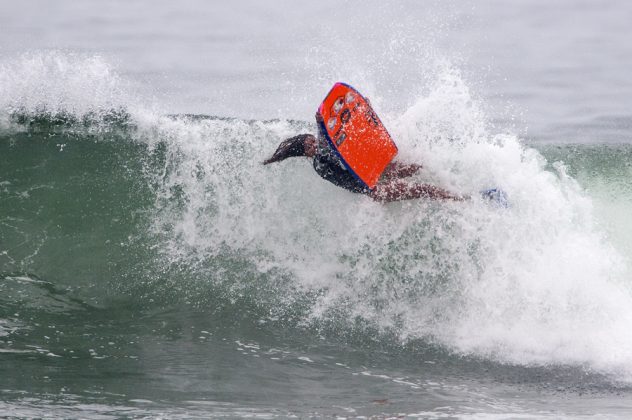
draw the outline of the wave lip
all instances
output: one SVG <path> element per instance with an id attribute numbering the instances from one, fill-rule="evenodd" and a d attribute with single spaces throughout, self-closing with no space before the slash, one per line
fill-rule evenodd
<path id="1" fill-rule="evenodd" d="M 112 67 L 101 55 L 89 55 L 56 51 L 26 53 L 0 61 L 0 120 L 6 124 L 10 122 L 21 124 L 33 120 L 47 119 L 56 124 L 83 121 L 93 122 L 110 119 L 125 114 L 133 102 L 132 87 Z"/>

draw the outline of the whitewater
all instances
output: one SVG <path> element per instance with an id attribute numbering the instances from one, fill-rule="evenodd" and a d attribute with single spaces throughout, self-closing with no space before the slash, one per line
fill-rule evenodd
<path id="1" fill-rule="evenodd" d="M 308 12 L 280 3 L 270 9 L 241 1 L 236 8 L 224 7 L 225 17 L 262 36 L 245 42 L 240 32 L 218 23 L 202 57 L 238 56 L 233 65 L 209 60 L 207 73 L 186 51 L 152 59 L 129 58 L 129 51 L 141 56 L 145 38 L 131 36 L 124 49 L 108 38 L 73 40 L 87 28 L 60 29 L 53 49 L 46 41 L 23 38 L 21 46 L 4 44 L 0 67 L 0 413 L 13 417 L 140 418 L 276 417 L 565 418 L 628 418 L 632 377 L 632 266 L 629 116 L 623 85 L 589 84 L 584 73 L 568 74 L 581 64 L 581 55 L 561 56 L 551 77 L 530 90 L 509 59 L 498 65 L 518 80 L 503 85 L 487 74 L 476 79 L 478 58 L 453 53 L 490 18 L 505 19 L 490 33 L 503 34 L 509 22 L 539 21 L 544 12 L 519 3 L 528 19 L 492 2 L 473 11 L 463 5 L 452 11 L 437 3 L 422 11 L 411 4 L 365 10 L 348 24 L 349 40 L 320 40 L 311 28 L 266 29 L 273 10 L 287 9 L 296 20 Z M 399 148 L 398 159 L 424 165 L 416 179 L 476 197 L 466 202 L 413 201 L 381 204 L 323 182 L 306 159 L 290 159 L 274 166 L 260 164 L 285 137 L 316 130 L 313 113 L 333 82 L 345 80 L 367 94 Z M 545 13 L 570 13 L 585 27 L 588 45 L 619 39 L 618 22 L 631 8 L 616 1 L 598 15 L 611 30 L 590 32 L 590 6 L 575 7 L 570 3 Z M 98 31 L 104 21 L 124 34 L 129 28 L 124 11 L 69 10 L 63 1 L 60 7 L 75 17 L 95 16 L 91 27 Z M 205 34 L 200 19 L 219 20 L 209 11 L 200 16 L 183 13 L 172 22 L 184 34 Z M 503 188 L 512 204 L 508 209 L 492 207 L 476 193 L 491 186 Z M 174 10 L 162 4 L 138 31 L 151 34 Z M 587 94 L 593 107 L 578 100 L 571 112 L 550 98 Z M 385 28 L 369 33 L 361 19 L 380 15 Z M 328 25 L 337 27 L 354 4 L 346 2 Z M 287 34 L 293 34 L 303 48 L 279 48 Z M 496 42 L 476 44 L 512 54 L 499 35 Z M 315 8 L 308 11 L 324 25 L 329 12 Z M 191 46 L 167 30 L 165 43 Z M 9 23 L 5 30 L 16 39 L 26 29 Z M 544 50 L 552 56 L 566 38 L 562 37 Z M 178 62 L 186 70 L 154 72 Z M 273 54 L 245 58 L 267 46 Z M 589 86 L 579 94 L 571 85 L 575 82 Z M 365 45 L 374 45 L 374 55 L 362 55 Z M 504 94 L 495 96 L 487 91 L 491 84 Z M 527 24 L 521 33 L 537 37 Z M 548 87 L 550 104 L 539 94 Z"/>

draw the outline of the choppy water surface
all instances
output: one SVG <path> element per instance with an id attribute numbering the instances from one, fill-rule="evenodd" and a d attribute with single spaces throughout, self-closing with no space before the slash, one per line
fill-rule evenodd
<path id="1" fill-rule="evenodd" d="M 2 5 L 0 54 L 0 413 L 10 417 L 313 417 L 404 416 L 428 418 L 628 418 L 632 410 L 632 294 L 630 288 L 632 244 L 630 161 L 629 38 L 630 7 L 625 2 L 547 4 L 543 2 L 427 3 L 293 5 L 244 2 L 218 7 L 196 2 L 174 5 L 22 2 Z M 495 185 L 507 191 L 512 207 L 499 210 L 478 199 L 464 203 L 410 202 L 382 205 L 324 183 L 301 158 L 263 168 L 261 162 L 285 136 L 314 130 L 313 113 L 329 86 L 338 80 L 346 80 L 368 94 L 400 148 L 400 159 L 425 164 L 418 178 L 468 195 Z M 344 36 L 326 35 L 344 29 Z"/>

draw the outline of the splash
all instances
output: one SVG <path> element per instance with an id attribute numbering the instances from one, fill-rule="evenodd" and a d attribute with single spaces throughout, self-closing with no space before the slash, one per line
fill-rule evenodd
<path id="1" fill-rule="evenodd" d="M 14 57 L 7 57 L 0 61 L 0 122 L 4 128 L 15 122 L 21 124 L 45 121 L 60 124 L 75 124 L 79 122 L 94 124 L 126 117 L 129 110 L 134 109 L 137 103 L 132 84 L 120 76 L 112 66 L 100 55 L 91 55 L 58 51 L 24 53 Z"/>
<path id="2" fill-rule="evenodd" d="M 312 293 L 315 297 L 304 320 L 309 324 L 330 321 L 351 327 L 358 319 L 399 335 L 402 340 L 421 339 L 433 341 L 456 352 L 517 364 L 580 364 L 603 372 L 632 374 L 632 339 L 628 327 L 632 321 L 632 298 L 625 282 L 629 272 L 624 260 L 596 224 L 591 201 L 561 163 L 549 167 L 544 157 L 509 133 L 490 133 L 480 104 L 473 98 L 458 71 L 448 68 L 404 114 L 387 116 L 386 123 L 399 144 L 403 160 L 422 162 L 426 168 L 419 178 L 474 197 L 469 203 L 446 203 L 419 201 L 382 205 L 322 182 L 303 158 L 265 167 L 259 163 L 283 138 L 315 127 L 282 121 L 249 123 L 231 120 L 172 120 L 160 122 L 161 139 L 168 139 L 168 155 L 158 199 L 155 228 L 164 235 L 164 252 L 173 261 L 202 261 L 235 253 L 252 264 L 265 282 L 276 276 L 291 276 L 293 288 L 278 293 Z M 496 186 L 506 190 L 513 204 L 510 210 L 492 209 L 475 196 L 478 190 Z M 241 281 L 254 281 L 246 273 Z"/>
<path id="3" fill-rule="evenodd" d="M 299 158 L 264 167 L 261 162 L 284 137 L 316 129 L 311 123 L 284 121 L 249 121 L 210 117 L 164 116 L 134 100 L 121 79 L 102 58 L 53 53 L 23 56 L 0 65 L 0 104 L 5 120 L 17 112 L 28 115 L 70 115 L 77 118 L 123 108 L 131 120 L 125 141 L 145 146 L 145 176 L 154 196 L 148 237 L 158 256 L 151 263 L 156 278 L 174 267 L 187 272 L 200 289 L 224 290 L 228 300 L 250 292 L 250 302 L 271 313 L 299 302 L 307 306 L 296 312 L 308 326 L 328 322 L 352 330 L 359 321 L 396 335 L 403 341 L 421 339 L 436 343 L 456 353 L 525 365 L 572 364 L 630 379 L 632 375 L 632 298 L 628 285 L 629 269 L 623 256 L 609 241 L 595 217 L 592 201 L 560 162 L 549 164 L 543 156 L 510 133 L 491 132 L 481 103 L 471 93 L 459 71 L 447 64 L 421 91 L 425 92 L 404 112 L 383 114 L 385 124 L 400 146 L 400 158 L 425 165 L 417 181 L 434 183 L 475 198 L 465 203 L 415 201 L 383 205 L 328 184 L 315 175 L 308 160 Z M 507 210 L 493 209 L 476 196 L 479 189 L 499 187 L 506 191 L 513 205 Z"/>

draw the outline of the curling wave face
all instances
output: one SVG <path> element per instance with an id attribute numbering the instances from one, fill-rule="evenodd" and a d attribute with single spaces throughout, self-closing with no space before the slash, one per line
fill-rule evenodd
<path id="1" fill-rule="evenodd" d="M 265 167 L 260 163 L 284 137 L 316 129 L 312 123 L 281 120 L 265 121 L 195 116 L 165 116 L 156 107 L 137 103 L 125 82 L 102 59 L 55 53 L 23 56 L 0 64 L 0 168 L 0 233 L 0 272 L 15 277 L 16 273 L 46 271 L 49 277 L 73 278 L 67 286 L 80 286 L 88 274 L 98 287 L 77 293 L 108 295 L 115 291 L 138 300 L 139 305 L 177 300 L 201 307 L 214 306 L 229 316 L 250 316 L 326 329 L 333 334 L 369 327 L 365 332 L 403 340 L 422 340 L 459 354 L 524 365 L 579 365 L 626 380 L 632 380 L 632 305 L 627 248 L 611 238 L 592 199 L 560 160 L 553 161 L 521 141 L 515 135 L 491 132 L 483 112 L 457 71 L 448 64 L 422 96 L 403 113 L 382 116 L 400 149 L 400 159 L 424 164 L 419 178 L 468 195 L 484 188 L 499 187 L 506 191 L 513 206 L 506 210 L 490 208 L 482 199 L 464 203 L 415 201 L 383 205 L 334 187 L 317 177 L 306 160 L 298 158 Z M 615 153 L 605 165 L 623 165 Z"/>

